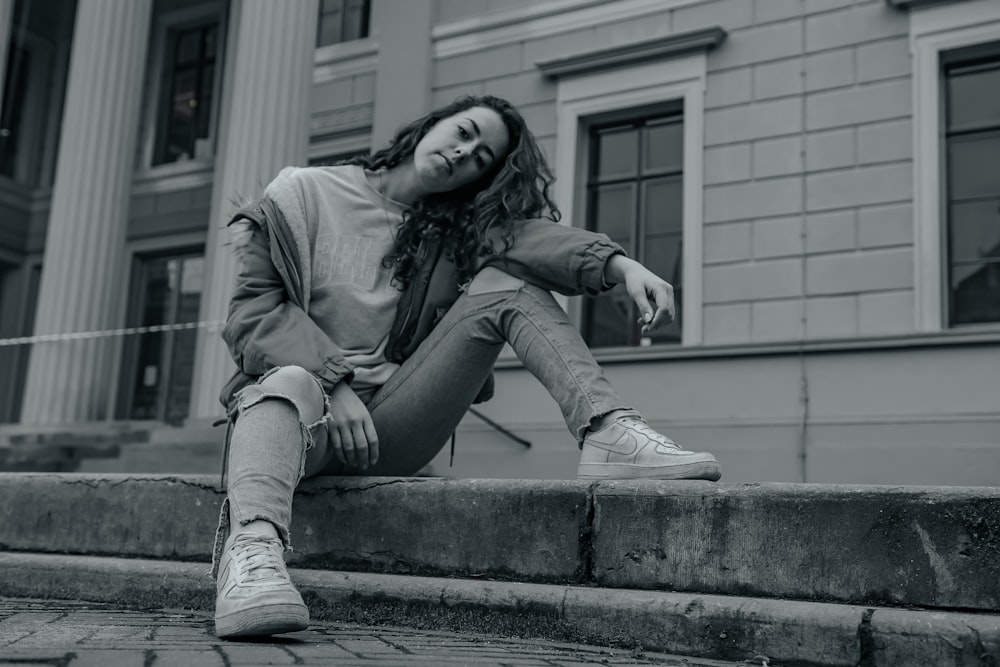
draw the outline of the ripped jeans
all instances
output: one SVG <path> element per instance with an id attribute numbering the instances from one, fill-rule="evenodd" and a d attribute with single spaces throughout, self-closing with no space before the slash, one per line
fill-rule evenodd
<path id="1" fill-rule="evenodd" d="M 336 475 L 408 476 L 417 472 L 436 456 L 458 425 L 488 377 L 504 344 L 509 343 L 526 368 L 541 382 L 558 404 L 569 430 L 581 444 L 591 422 L 615 410 L 627 410 L 592 355 L 575 326 L 550 293 L 495 269 L 484 269 L 411 356 L 374 394 L 360 396 L 368 407 L 379 441 L 379 462 L 363 471 L 340 464 L 330 449 L 319 459 L 312 455 L 313 444 L 327 437 L 327 425 L 334 419 L 319 381 L 296 367 L 275 370 L 237 395 L 237 412 L 229 456 L 229 484 L 215 547 L 218 555 L 229 529 L 229 506 L 231 501 L 233 518 L 243 524 L 261 518 L 273 523 L 286 547 L 290 547 L 289 532 L 292 492 L 303 476 Z M 265 416 L 262 408 L 277 402 L 288 418 L 275 419 L 281 410 Z M 277 429 L 286 435 L 267 436 Z"/>

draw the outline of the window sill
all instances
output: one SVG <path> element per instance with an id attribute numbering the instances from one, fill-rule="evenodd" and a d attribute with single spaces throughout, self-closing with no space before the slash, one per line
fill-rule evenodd
<path id="1" fill-rule="evenodd" d="M 861 352 L 901 349 L 924 349 L 968 345 L 1000 345 L 1000 323 L 956 328 L 942 333 L 832 340 L 817 340 L 798 342 L 764 343 L 737 345 L 671 346 L 656 346 L 641 348 L 605 348 L 592 350 L 598 363 L 605 364 L 650 361 L 701 360 L 745 357 L 789 355 L 802 353 L 813 354 Z M 496 364 L 497 369 L 521 369 L 523 365 L 517 358 L 501 357 Z"/>
<path id="2" fill-rule="evenodd" d="M 212 184 L 214 172 L 214 159 L 202 159 L 162 165 L 145 169 L 137 173 L 133 179 L 132 195 L 147 194 L 187 189 Z"/>

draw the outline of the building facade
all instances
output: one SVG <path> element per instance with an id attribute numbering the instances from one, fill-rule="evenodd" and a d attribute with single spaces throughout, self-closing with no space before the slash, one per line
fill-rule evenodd
<path id="1" fill-rule="evenodd" d="M 654 337 L 641 337 L 627 296 L 619 288 L 597 298 L 565 300 L 565 306 L 627 402 L 686 447 L 716 452 L 728 480 L 995 485 L 1000 469 L 1000 6 L 993 0 L 85 0 L 0 0 L 0 307 L 0 422 L 21 427 L 105 423 L 194 424 L 222 415 L 216 394 L 234 367 L 218 335 L 237 268 L 223 226 L 239 200 L 253 197 L 286 164 L 325 164 L 384 145 L 399 125 L 464 93 L 491 93 L 518 105 L 558 174 L 555 195 L 565 223 L 605 232 L 676 287 L 679 319 Z M 529 449 L 473 413 L 460 426 L 453 467 L 444 451 L 432 472 L 455 476 L 573 477 L 577 451 L 554 403 L 509 353 L 498 363 L 496 398 L 478 409 L 488 420 L 531 442 Z"/>

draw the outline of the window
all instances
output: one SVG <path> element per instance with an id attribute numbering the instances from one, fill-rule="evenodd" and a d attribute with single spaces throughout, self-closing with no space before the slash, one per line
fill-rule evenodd
<path id="1" fill-rule="evenodd" d="M 944 117 L 946 191 L 948 324 L 953 325 L 1000 322 L 1000 43 L 947 52 L 942 55 L 945 94 Z"/>
<path id="2" fill-rule="evenodd" d="M 674 322 L 646 337 L 642 337 L 637 308 L 622 284 L 599 296 L 586 298 L 583 308 L 582 330 L 590 347 L 631 346 L 680 342 L 683 283 L 683 117 L 680 110 L 668 113 L 635 118 L 624 121 L 593 125 L 589 131 L 589 173 L 586 187 L 588 229 L 606 234 L 625 248 L 628 254 L 674 285 L 677 317 Z"/>
<path id="3" fill-rule="evenodd" d="M 174 422 L 188 417 L 192 385 L 197 329 L 188 328 L 132 335 L 125 339 L 121 389 L 118 402 L 119 419 L 152 419 Z M 204 255 L 199 251 L 140 257 L 135 265 L 129 320 L 133 326 L 173 325 L 197 322 L 203 285 Z"/>
<path id="4" fill-rule="evenodd" d="M 369 28 L 370 0 L 321 0 L 320 4 L 316 46 L 319 47 L 363 38 L 368 36 Z"/>
<path id="5" fill-rule="evenodd" d="M 12 44 L 8 55 L 3 98 L 3 107 L 0 111 L 0 175 L 15 178 L 19 145 L 22 139 L 23 112 L 27 96 L 28 76 L 30 65 L 30 54 L 26 49 L 20 48 Z"/>
<path id="6" fill-rule="evenodd" d="M 910 6 L 910 33 L 913 68 L 915 271 L 916 330 L 935 333 L 956 325 L 996 327 L 1000 320 L 996 246 L 1000 240 L 996 182 L 997 164 L 998 105 L 996 64 L 1000 56 L 1000 4 L 992 0 L 968 0 L 964 2 Z"/>
<path id="7" fill-rule="evenodd" d="M 217 20 L 197 26 L 171 30 L 168 37 L 165 59 L 165 86 L 153 164 L 157 165 L 193 159 L 207 159 L 213 155 L 211 124 L 216 89 L 217 57 L 219 50 L 219 25 Z"/>

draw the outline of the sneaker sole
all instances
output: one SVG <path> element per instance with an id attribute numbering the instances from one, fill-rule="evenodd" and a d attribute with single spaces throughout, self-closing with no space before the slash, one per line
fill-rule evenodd
<path id="1" fill-rule="evenodd" d="M 718 481 L 722 475 L 720 465 L 716 462 L 697 462 L 695 463 L 666 466 L 644 466 L 622 463 L 582 463 L 578 465 L 577 479 L 582 480 L 643 479 L 676 480 L 697 480 Z"/>
<path id="2" fill-rule="evenodd" d="M 307 629 L 309 624 L 308 610 L 303 606 L 291 604 L 264 606 L 237 611 L 221 617 L 216 615 L 215 622 L 216 634 L 219 638 L 241 636 L 265 636 L 299 631 Z"/>

